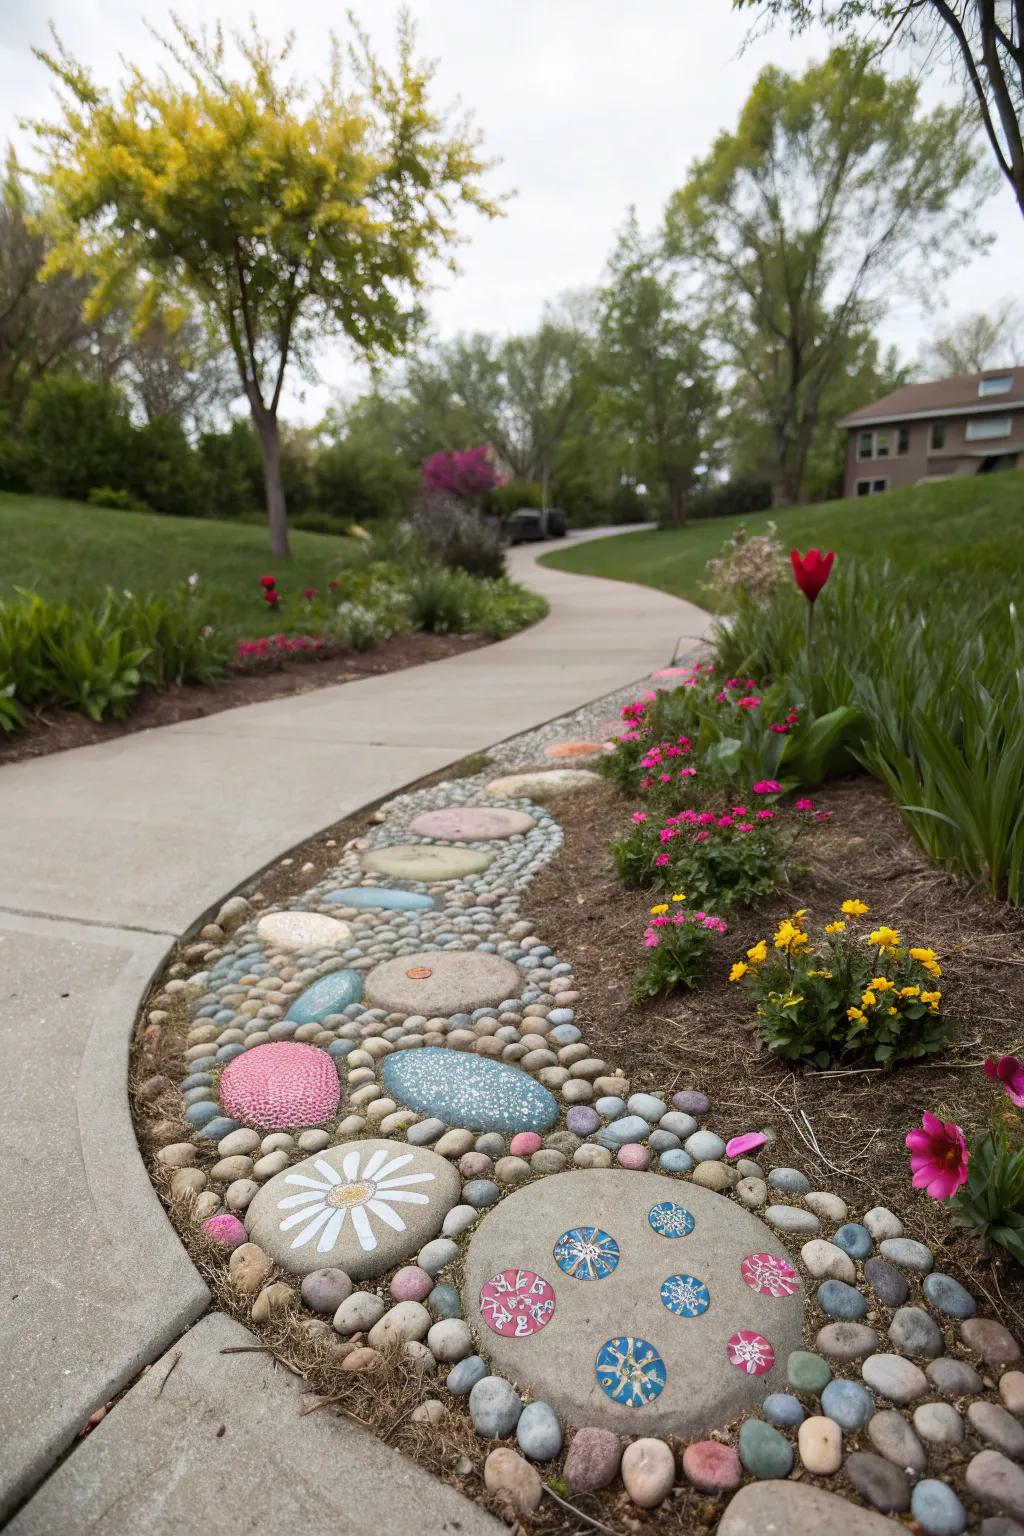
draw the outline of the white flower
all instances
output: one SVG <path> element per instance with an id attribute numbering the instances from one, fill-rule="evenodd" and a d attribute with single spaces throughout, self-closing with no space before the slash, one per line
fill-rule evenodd
<path id="1" fill-rule="evenodd" d="M 371 1214 L 398 1233 L 405 1230 L 405 1223 L 392 1207 L 392 1203 L 428 1204 L 428 1195 L 406 1188 L 411 1185 L 435 1180 L 433 1172 L 394 1174 L 414 1159 L 412 1152 L 393 1157 L 388 1149 L 371 1152 L 361 1173 L 359 1152 L 352 1149 L 342 1160 L 342 1174 L 322 1158 L 313 1165 L 322 1176 L 320 1181 L 296 1172 L 285 1175 L 284 1183 L 303 1187 L 304 1192 L 287 1196 L 278 1202 L 278 1210 L 292 1212 L 279 1224 L 282 1233 L 297 1227 L 301 1228 L 291 1243 L 292 1251 L 304 1246 L 320 1233 L 315 1252 L 325 1254 L 333 1250 L 344 1227 L 347 1214 L 351 1211 L 352 1225 L 362 1249 L 368 1252 L 378 1247 L 370 1219 Z"/>

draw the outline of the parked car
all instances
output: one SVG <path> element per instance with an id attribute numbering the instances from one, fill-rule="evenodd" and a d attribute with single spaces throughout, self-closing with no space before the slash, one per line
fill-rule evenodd
<path id="1" fill-rule="evenodd" d="M 513 545 L 525 542 L 541 541 L 551 538 L 564 538 L 567 531 L 567 520 L 565 512 L 558 508 L 539 509 L 522 508 L 512 513 L 505 520 L 505 531 L 508 542 Z"/>

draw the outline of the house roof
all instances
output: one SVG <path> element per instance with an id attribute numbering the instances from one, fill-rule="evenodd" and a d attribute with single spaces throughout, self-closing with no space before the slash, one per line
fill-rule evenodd
<path id="1" fill-rule="evenodd" d="M 839 424 L 852 427 L 924 417 L 1000 412 L 1012 407 L 1024 407 L 1024 366 L 955 375 L 944 379 L 905 386 L 848 414 Z M 1007 376 L 1013 380 L 1010 390 L 1003 394 L 979 396 L 979 384 L 983 379 Z"/>

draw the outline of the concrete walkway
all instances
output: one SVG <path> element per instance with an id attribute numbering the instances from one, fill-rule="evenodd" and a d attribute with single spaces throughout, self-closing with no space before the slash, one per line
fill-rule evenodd
<path id="1" fill-rule="evenodd" d="M 291 1378 L 246 1356 L 219 1357 L 214 1342 L 226 1320 L 205 1319 L 210 1298 L 154 1195 L 136 1147 L 127 1097 L 128 1046 L 140 999 L 172 946 L 230 891 L 294 845 L 366 804 L 456 760 L 635 681 L 704 636 L 707 614 L 662 592 L 540 568 L 531 546 L 511 552 L 511 573 L 548 598 L 552 612 L 541 624 L 505 642 L 443 661 L 0 768 L 0 1140 L 5 1172 L 0 1237 L 0 1523 L 23 1505 L 13 1530 L 118 1533 L 176 1529 L 199 1520 L 206 1532 L 237 1530 L 241 1509 L 223 1506 L 218 1490 L 249 1464 L 239 1484 L 259 1491 L 259 1528 L 352 1531 L 365 1527 L 378 1486 L 386 1507 L 385 1530 L 413 1524 L 428 1499 L 439 1531 L 494 1532 L 501 1529 L 478 1509 L 345 1420 L 334 1421 L 331 1457 L 372 1469 L 356 1501 L 326 1496 L 324 1430 L 297 1419 Z M 168 1352 L 85 1442 L 75 1440 L 87 1416 Z M 185 1370 L 155 1405 L 153 1381 L 180 1349 Z M 212 1436 L 222 1422 L 236 1435 L 219 1452 Z M 305 1456 L 311 1480 L 288 1477 Z M 251 1392 L 260 1394 L 261 1413 L 246 1411 Z M 223 1453 L 228 1473 L 210 1477 Z"/>

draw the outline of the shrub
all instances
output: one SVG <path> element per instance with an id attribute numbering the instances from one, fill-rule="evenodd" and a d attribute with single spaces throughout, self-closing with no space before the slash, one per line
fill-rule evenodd
<path id="1" fill-rule="evenodd" d="M 144 502 L 135 497 L 133 493 L 128 490 L 105 486 L 91 488 L 86 499 L 89 504 L 119 510 L 150 512 L 154 510 Z"/>
<path id="2" fill-rule="evenodd" d="M 647 956 L 645 966 L 632 985 L 631 994 L 635 1000 L 662 995 L 680 988 L 693 989 L 704 980 L 710 968 L 714 935 L 726 933 L 728 927 L 720 918 L 698 911 L 688 912 L 661 902 L 650 909 L 651 921 L 645 931 L 643 941 Z M 686 897 L 678 893 L 672 896 L 673 905 L 685 901 Z"/>
<path id="3" fill-rule="evenodd" d="M 522 480 L 510 480 L 493 488 L 488 494 L 486 500 L 487 509 L 496 515 L 503 518 L 520 509 L 540 509 L 543 505 L 543 489 L 536 481 Z"/>
<path id="4" fill-rule="evenodd" d="M 428 492 L 467 501 L 477 501 L 495 489 L 500 481 L 492 463 L 493 451 L 488 443 L 470 449 L 438 452 L 427 459 L 422 466 L 423 485 Z"/>
<path id="5" fill-rule="evenodd" d="M 452 497 L 434 494 L 420 498 L 412 520 L 414 529 L 421 539 L 428 558 L 442 565 L 463 570 L 473 575 L 495 578 L 505 574 L 505 556 L 498 529 L 487 525 L 479 514 Z"/>
<path id="6" fill-rule="evenodd" d="M 790 562 L 786 551 L 776 538 L 777 525 L 770 521 L 764 534 L 749 535 L 744 525 L 733 531 L 723 546 L 721 555 L 706 563 L 707 578 L 703 585 L 712 596 L 716 607 L 727 609 L 734 607 L 739 593 L 756 602 L 765 598 L 790 577 Z"/>
<path id="7" fill-rule="evenodd" d="M 33 384 L 24 417 L 23 442 L 34 463 L 33 490 L 84 501 L 94 486 L 130 489 L 132 480 L 131 444 L 132 432 L 126 403 L 120 391 L 112 384 L 95 382 L 72 372 L 51 372 Z"/>
<path id="8" fill-rule="evenodd" d="M 687 517 L 694 520 L 739 515 L 744 515 L 769 509 L 772 505 L 772 487 L 770 481 L 753 477 L 738 477 L 717 485 L 710 485 L 692 495 L 687 502 Z M 666 509 L 659 518 L 659 526 L 675 527 Z"/>
<path id="9" fill-rule="evenodd" d="M 941 992 L 935 985 L 942 972 L 932 949 L 904 946 L 897 930 L 883 926 L 867 934 L 859 924 L 869 911 L 864 902 L 844 901 L 841 916 L 826 924 L 816 944 L 807 935 L 803 910 L 779 924 L 770 946 L 760 939 L 732 969 L 730 979 L 743 984 L 755 1001 L 758 1028 L 770 1051 L 784 1059 L 825 1067 L 834 1062 L 866 1062 L 887 1067 L 933 1054 L 945 1046 L 951 1029 L 940 1012 Z"/>

